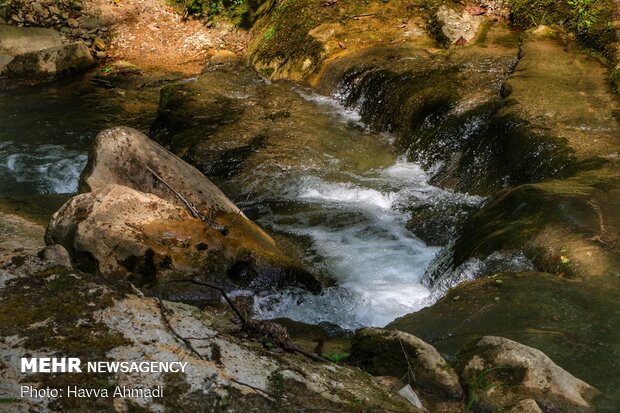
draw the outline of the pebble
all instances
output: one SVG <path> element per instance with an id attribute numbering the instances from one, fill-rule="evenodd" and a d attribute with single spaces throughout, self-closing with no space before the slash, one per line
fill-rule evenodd
<path id="1" fill-rule="evenodd" d="M 66 22 L 69 27 L 75 28 L 79 27 L 79 23 L 76 19 L 72 18 L 68 18 Z"/>
<path id="2" fill-rule="evenodd" d="M 104 41 L 99 37 L 95 37 L 94 42 L 93 40 L 94 47 L 98 50 L 102 51 L 106 49 L 106 45 Z"/>
<path id="3" fill-rule="evenodd" d="M 103 51 L 97 51 L 96 53 L 96 57 L 100 59 L 105 59 L 107 56 L 107 52 Z"/>

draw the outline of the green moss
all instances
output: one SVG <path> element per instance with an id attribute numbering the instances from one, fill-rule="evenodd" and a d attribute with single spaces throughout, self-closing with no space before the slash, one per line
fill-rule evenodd
<path id="1" fill-rule="evenodd" d="M 324 51 L 322 44 L 308 34 L 310 30 L 328 18 L 328 12 L 320 0 L 287 0 L 275 6 L 270 15 L 254 29 L 259 33 L 256 37 L 250 51 L 250 56 L 253 62 L 265 65 L 275 62 L 280 67 L 290 64 L 300 64 L 309 58 L 314 69 L 322 62 Z"/>
<path id="2" fill-rule="evenodd" d="M 491 22 L 488 20 L 484 20 L 481 25 L 480 31 L 478 36 L 475 42 L 476 45 L 482 46 L 486 43 L 489 31 L 491 27 Z"/>
<path id="3" fill-rule="evenodd" d="M 163 87 L 160 92 L 160 96 L 158 109 L 161 111 L 167 109 L 171 106 L 177 105 L 181 103 L 186 99 L 191 96 L 191 92 L 189 88 L 185 84 L 181 83 L 172 83 Z"/>
<path id="4" fill-rule="evenodd" d="M 45 347 L 58 352 L 76 357 L 81 356 L 92 356 L 105 357 L 105 353 L 115 347 L 125 343 L 125 339 L 117 333 L 110 332 L 105 326 L 93 320 L 91 314 L 98 309 L 102 309 L 113 304 L 113 293 L 101 295 L 101 290 L 90 291 L 87 282 L 81 278 L 77 278 L 65 268 L 53 268 L 27 278 L 20 278 L 13 281 L 2 291 L 3 298 L 0 304 L 0 334 L 7 336 L 17 334 L 25 338 L 25 347 L 33 349 Z"/>
<path id="5" fill-rule="evenodd" d="M 617 218 L 614 205 L 618 203 L 617 194 L 618 178 L 607 174 L 605 169 L 598 171 L 583 172 L 575 177 L 565 180 L 554 180 L 536 184 L 527 184 L 508 189 L 495 196 L 475 215 L 464 225 L 454 246 L 453 265 L 458 266 L 473 257 L 483 258 L 495 251 L 516 249 L 525 250 L 540 270 L 558 274 L 572 275 L 573 269 L 569 262 L 563 262 L 560 258 L 562 245 L 548 245 L 549 251 L 557 251 L 552 255 L 538 247 L 529 248 L 530 242 L 546 228 L 552 225 L 560 227 L 586 241 L 600 235 L 600 222 L 614 222 Z"/>
<path id="6" fill-rule="evenodd" d="M 608 58 L 613 58 L 615 38 L 615 32 L 610 25 L 614 18 L 615 5 L 612 0 L 510 0 L 512 24 L 519 28 L 526 29 L 540 25 L 555 25 L 575 34 L 582 45 L 591 48 L 600 52 Z"/>

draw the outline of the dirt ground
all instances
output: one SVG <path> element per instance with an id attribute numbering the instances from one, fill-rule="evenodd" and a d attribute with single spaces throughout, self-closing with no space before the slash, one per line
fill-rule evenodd
<path id="1" fill-rule="evenodd" d="M 226 23 L 217 23 L 210 28 L 202 21 L 190 18 L 185 18 L 162 0 L 121 0 L 117 2 L 112 0 L 84 0 L 82 12 L 87 15 L 94 16 L 100 24 L 108 28 L 108 59 L 129 61 L 142 69 L 170 72 L 177 72 L 191 76 L 199 73 L 210 56 L 219 50 L 229 50 L 242 55 L 249 39 L 249 34 Z"/>

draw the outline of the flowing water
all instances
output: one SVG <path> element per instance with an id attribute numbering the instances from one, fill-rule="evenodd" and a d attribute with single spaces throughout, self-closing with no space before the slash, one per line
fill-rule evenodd
<path id="1" fill-rule="evenodd" d="M 365 128 L 356 112 L 342 107 L 338 101 L 315 94 L 294 84 L 268 84 L 253 77 L 238 79 L 224 76 L 226 87 L 217 93 L 225 93 L 240 104 L 252 104 L 253 99 L 264 99 L 264 92 L 278 97 L 271 110 L 287 113 L 281 119 L 256 122 L 257 115 L 246 111 L 245 117 L 230 125 L 236 133 L 223 129 L 220 138 L 207 140 L 209 146 L 201 149 L 206 153 L 224 154 L 238 149 L 240 136 L 251 135 L 257 127 L 267 135 L 240 163 L 234 157 L 222 167 L 227 173 L 214 173 L 213 179 L 255 220 L 293 245 L 309 268 L 333 282 L 322 295 L 314 295 L 295 289 L 260 294 L 255 301 L 257 316 L 264 318 L 286 317 L 312 323 L 327 321 L 350 329 L 366 325 L 383 326 L 397 317 L 431 304 L 438 296 L 421 282 L 424 272 L 439 250 L 439 245 L 428 246 L 406 229 L 409 206 L 443 203 L 477 205 L 481 198 L 444 190 L 428 184 L 432 174 L 416 164 L 397 159 L 392 155 L 391 137 L 371 132 Z M 107 127 L 123 124 L 145 130 L 156 114 L 158 88 L 100 88 L 87 78 L 64 84 L 2 92 L 0 99 L 0 194 L 5 195 L 29 195 L 70 194 L 76 192 L 79 175 L 86 162 L 88 147 L 97 133 Z M 230 165 L 237 165 L 238 169 L 231 172 Z M 218 89 L 215 81 L 208 87 Z"/>

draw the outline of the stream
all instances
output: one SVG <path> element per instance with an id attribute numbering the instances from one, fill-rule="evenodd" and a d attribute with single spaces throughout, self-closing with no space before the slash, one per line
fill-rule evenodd
<path id="1" fill-rule="evenodd" d="M 306 265 L 332 284 L 320 296 L 293 289 L 263 293 L 255 298 L 254 308 L 259 318 L 285 317 L 309 323 L 329 322 L 350 329 L 366 326 L 383 326 L 400 316 L 417 311 L 437 300 L 449 285 L 431 289 L 421 279 L 442 245 L 427 245 L 405 228 L 411 205 L 451 204 L 477 206 L 483 198 L 438 188 L 428 183 L 433 172 L 397 158 L 392 153 L 392 136 L 372 132 L 362 124 L 357 111 L 344 108 L 338 100 L 318 95 L 294 83 L 269 84 L 249 75 L 239 76 L 210 74 L 209 88 L 249 108 L 269 95 L 268 108 L 275 116 L 258 116 L 248 109 L 236 122 L 218 130 L 200 150 L 222 155 L 208 176 L 253 219 L 292 246 Z M 2 91 L 0 97 L 0 197 L 35 197 L 41 199 L 62 194 L 68 197 L 77 192 L 79 175 L 85 165 L 89 146 L 98 132 L 110 126 L 127 125 L 147 132 L 156 115 L 160 85 L 156 82 L 125 85 L 111 89 L 99 87 L 89 75 L 83 78 L 34 88 Z M 253 146 L 245 146 L 249 136 Z"/>

